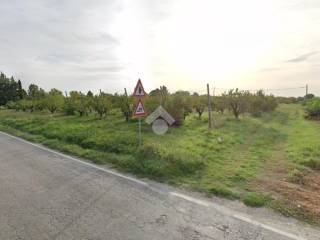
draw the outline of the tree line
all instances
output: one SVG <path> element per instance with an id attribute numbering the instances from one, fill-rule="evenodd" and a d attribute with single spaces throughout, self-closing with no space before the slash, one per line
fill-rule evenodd
<path id="1" fill-rule="evenodd" d="M 23 89 L 20 80 L 16 81 L 13 77 L 8 78 L 1 72 L 0 85 L 0 105 L 4 105 L 8 108 L 18 111 L 27 111 L 31 112 L 40 111 L 48 111 L 53 114 L 59 112 L 68 115 L 77 115 L 80 117 L 92 114 L 96 114 L 101 118 L 106 117 L 112 109 L 118 109 L 122 114 L 125 120 L 129 122 L 132 117 L 135 105 L 135 99 L 125 94 L 110 94 L 103 92 L 94 95 L 90 90 L 86 94 L 78 91 L 71 91 L 67 95 L 56 89 L 52 89 L 47 92 L 35 84 L 31 84 L 26 91 Z M 232 89 L 218 96 L 212 97 L 212 110 L 217 112 L 223 114 L 227 111 L 233 114 L 237 119 L 244 114 L 251 114 L 257 117 L 263 113 L 273 111 L 277 106 L 279 102 L 294 102 L 295 98 L 277 98 L 271 95 L 267 95 L 261 90 L 254 93 L 237 89 Z M 186 118 L 194 111 L 200 120 L 203 114 L 208 108 L 208 96 L 199 94 L 195 92 L 191 93 L 187 91 L 177 91 L 171 94 L 165 85 L 151 91 L 145 99 L 145 105 L 147 112 L 151 113 L 161 104 L 176 120 L 176 125 L 181 125 Z"/>

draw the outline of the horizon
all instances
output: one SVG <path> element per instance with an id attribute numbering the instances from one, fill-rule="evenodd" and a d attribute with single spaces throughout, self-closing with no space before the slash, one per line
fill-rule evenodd
<path id="1" fill-rule="evenodd" d="M 255 93 L 262 90 L 265 94 L 270 95 L 277 97 L 304 97 L 308 87 L 308 94 L 312 94 L 316 96 L 313 92 L 310 92 L 310 86 L 307 84 L 306 86 L 302 86 L 293 88 L 265 89 L 259 88 L 261 89 L 243 89 L 238 87 L 232 88 L 224 88 L 210 87 L 210 94 L 213 96 L 222 96 L 220 95 L 229 91 L 229 90 L 233 90 L 237 89 L 241 91 L 247 91 L 251 93 Z M 8 78 L 14 78 L 15 81 L 21 81 L 22 87 L 27 91 L 30 84 L 35 84 L 46 92 L 48 92 L 53 89 L 56 89 L 60 91 L 65 95 L 65 93 L 69 93 L 73 91 L 76 91 L 81 93 L 86 94 L 90 91 L 95 95 L 97 95 L 101 92 L 114 95 L 117 94 L 121 95 L 125 93 L 124 88 L 123 91 L 110 92 L 108 89 L 99 89 L 95 91 L 91 89 L 84 89 L 83 91 L 74 89 L 68 90 L 59 89 L 54 87 L 52 88 L 45 88 L 41 86 L 34 83 L 30 83 L 29 85 L 24 84 L 23 80 L 6 74 L 0 71 L 2 73 Z M 179 89 L 172 91 L 168 88 L 170 95 L 180 91 L 187 92 L 191 95 L 195 93 L 202 95 L 207 95 L 207 89 L 195 90 Z M 301 92 L 301 95 L 292 96 L 288 95 L 274 94 L 274 92 L 282 92 L 291 91 L 296 90 Z M 152 91 L 160 88 L 161 86 L 146 91 L 148 95 Z M 130 96 L 133 94 L 133 89 L 126 89 Z"/>

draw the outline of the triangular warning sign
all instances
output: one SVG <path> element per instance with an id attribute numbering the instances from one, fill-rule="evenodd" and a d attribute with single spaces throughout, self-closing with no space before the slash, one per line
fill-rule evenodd
<path id="1" fill-rule="evenodd" d="M 136 86 L 134 90 L 133 96 L 138 97 L 142 97 L 146 95 L 146 93 L 143 87 L 141 80 L 139 79 Z"/>
<path id="2" fill-rule="evenodd" d="M 144 106 L 141 100 L 140 99 L 135 110 L 134 115 L 135 116 L 144 116 L 146 114 Z"/>

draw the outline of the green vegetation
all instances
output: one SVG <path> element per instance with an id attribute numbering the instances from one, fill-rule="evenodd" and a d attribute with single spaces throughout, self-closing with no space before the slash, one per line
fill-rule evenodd
<path id="1" fill-rule="evenodd" d="M 320 98 L 311 98 L 311 99 L 307 101 L 306 106 L 307 113 L 307 117 L 311 119 L 315 119 L 320 120 Z"/>
<path id="2" fill-rule="evenodd" d="M 6 109 L 2 107 L 0 113 L 0 130 L 37 142 L 52 148 L 90 160 L 97 164 L 107 164 L 115 168 L 160 181 L 200 191 L 206 194 L 241 200 L 248 206 L 259 207 L 266 205 L 278 210 L 296 216 L 312 204 L 297 208 L 295 203 L 307 199 L 292 195 L 296 190 L 284 184 L 289 183 L 294 185 L 308 187 L 307 176 L 320 168 L 320 124 L 305 118 L 305 110 L 310 115 L 310 109 L 317 109 L 317 98 L 303 99 L 304 104 L 297 103 L 295 98 L 277 98 L 265 95 L 261 90 L 253 94 L 246 91 L 232 90 L 212 99 L 214 112 L 213 116 L 215 129 L 208 131 L 207 96 L 181 91 L 171 94 L 165 86 L 152 91 L 144 101 L 149 113 L 161 104 L 172 114 L 177 121 L 167 134 L 160 136 L 154 134 L 150 126 L 142 121 L 143 145 L 138 147 L 137 120 L 131 117 L 134 106 L 134 99 L 125 95 L 100 93 L 95 96 L 90 90 L 86 95 L 73 90 L 67 97 L 54 88 L 48 93 L 35 85 L 30 85 L 27 92 L 16 87 L 16 97 L 6 101 Z M 286 200 L 290 202 L 285 209 L 279 210 L 285 205 Z M 268 187 L 268 181 L 273 181 L 272 188 Z"/>
<path id="3" fill-rule="evenodd" d="M 256 193 L 252 192 L 254 193 L 249 193 L 244 197 L 243 201 L 247 206 L 256 207 L 260 207 L 264 206 L 272 201 L 272 197 L 269 195 L 262 194 Z"/>
<path id="4" fill-rule="evenodd" d="M 194 188 L 208 193 L 235 198 L 245 192 L 254 190 L 251 184 L 264 169 L 274 152 L 279 144 L 285 143 L 282 151 L 287 152 L 290 164 L 302 166 L 307 166 L 319 156 L 319 141 L 318 132 L 319 126 L 315 123 L 304 120 L 302 107 L 298 105 L 282 105 L 274 112 L 265 114 L 260 118 L 245 116 L 239 121 L 234 119 L 228 114 L 223 115 L 215 114 L 214 118 L 216 122 L 222 122 L 224 126 L 210 132 L 207 128 L 207 113 L 204 113 L 201 120 L 195 113 L 190 115 L 182 126 L 173 128 L 165 135 L 161 136 L 154 135 L 150 126 L 143 124 L 143 146 L 138 149 L 137 138 L 137 122 L 132 120 L 128 123 L 123 119 L 120 111 L 109 112 L 108 121 L 90 115 L 80 118 L 74 115 L 68 116 L 39 112 L 32 113 L 4 110 L 0 111 L 0 129 L 22 135 L 22 136 L 60 150 L 89 159 L 99 164 L 110 164 L 121 169 L 152 178 Z"/>
<path id="5" fill-rule="evenodd" d="M 319 226 L 320 220 L 320 216 L 316 215 L 311 211 L 307 209 L 301 209 L 301 207 L 297 206 L 293 201 L 287 200 L 275 200 L 269 203 L 270 207 L 283 215 L 287 217 L 293 217 L 303 222 L 305 222 L 314 225 Z"/>

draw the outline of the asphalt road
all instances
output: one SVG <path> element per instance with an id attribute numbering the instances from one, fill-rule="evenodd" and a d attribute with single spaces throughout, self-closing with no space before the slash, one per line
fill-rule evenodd
<path id="1" fill-rule="evenodd" d="M 266 239 L 278 240 L 303 239 L 294 234 L 258 222 L 238 213 L 204 199 L 200 199 L 183 194 L 169 187 L 140 180 L 114 172 L 44 148 L 4 134 L 0 132 L 0 239 L 38 240 L 53 239 L 122 240 L 130 239 L 134 240 L 155 239 L 163 240 L 178 239 L 188 240 L 207 239 Z"/>

